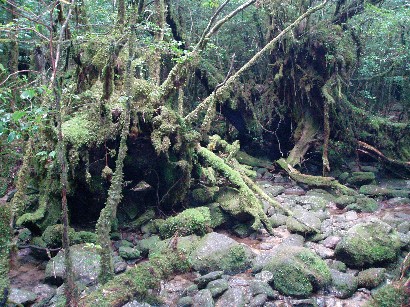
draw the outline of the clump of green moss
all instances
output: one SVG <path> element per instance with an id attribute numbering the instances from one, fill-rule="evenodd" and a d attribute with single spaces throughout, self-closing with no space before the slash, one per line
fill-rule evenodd
<path id="1" fill-rule="evenodd" d="M 54 248 L 61 247 L 62 245 L 62 241 L 63 225 L 61 224 L 55 224 L 57 225 L 52 225 L 47 227 L 43 233 L 42 236 L 43 241 L 46 243 L 47 247 Z M 69 237 L 71 242 L 74 239 L 75 233 L 74 229 L 70 228 L 69 229 Z"/>
<path id="2" fill-rule="evenodd" d="M 366 307 L 390 307 L 405 306 L 409 306 L 410 302 L 410 296 L 406 293 L 405 288 L 401 284 L 397 283 L 392 283 L 394 284 L 389 284 L 384 286 L 377 290 L 370 301 L 366 305 Z"/>
<path id="3" fill-rule="evenodd" d="M 89 307 L 97 305 L 102 306 L 122 306 L 130 300 L 134 298 L 143 300 L 147 298 L 150 289 L 154 289 L 158 287 L 161 280 L 177 272 L 181 273 L 186 272 L 189 268 L 189 264 L 185 256 L 177 251 L 167 249 L 150 257 L 149 261 L 143 262 L 128 270 L 123 274 L 115 276 L 112 280 L 108 282 L 103 286 L 82 299 L 80 303 L 81 306 Z"/>
<path id="4" fill-rule="evenodd" d="M 349 210 L 353 210 L 359 212 L 374 212 L 378 209 L 378 205 L 377 201 L 371 198 L 367 197 L 357 197 L 356 202 L 348 205 L 346 208 Z"/>
<path id="5" fill-rule="evenodd" d="M 192 191 L 192 197 L 195 204 L 203 205 L 209 203 L 211 203 L 214 199 L 215 194 L 218 190 L 218 188 L 216 187 L 210 187 L 212 188 L 206 187 L 199 187 L 201 188 L 197 188 Z"/>
<path id="6" fill-rule="evenodd" d="M 47 227 L 43 233 L 41 238 L 47 247 L 52 248 L 57 248 L 62 246 L 62 240 L 63 224 L 52 225 Z M 82 231 L 76 232 L 73 228 L 69 227 L 69 234 L 70 244 L 91 243 L 97 243 L 97 235 L 94 233 L 86 231 Z"/>
<path id="7" fill-rule="evenodd" d="M 179 236 L 183 236 L 192 234 L 203 235 L 206 233 L 211 224 L 211 221 L 209 208 L 205 207 L 199 207 L 185 210 L 176 216 L 166 219 L 159 227 L 159 233 L 162 238 L 167 238 L 171 237 L 176 234 Z"/>
<path id="8" fill-rule="evenodd" d="M 354 186 L 359 186 L 372 183 L 375 181 L 375 174 L 372 172 L 353 172 L 347 180 L 347 183 Z"/>

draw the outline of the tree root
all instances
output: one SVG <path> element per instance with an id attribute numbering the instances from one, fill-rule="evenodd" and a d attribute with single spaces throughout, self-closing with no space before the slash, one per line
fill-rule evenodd
<path id="1" fill-rule="evenodd" d="M 335 189 L 346 195 L 356 195 L 357 193 L 356 191 L 338 182 L 335 178 L 331 177 L 313 176 L 300 173 L 300 172 L 287 163 L 285 159 L 282 158 L 276 161 L 279 166 L 286 171 L 291 178 L 296 181 L 302 183 L 306 184 L 310 186 L 319 187 L 326 187 Z"/>
<path id="2" fill-rule="evenodd" d="M 295 141 L 295 145 L 289 154 L 287 160 L 286 158 L 287 163 L 293 167 L 301 163 L 304 156 L 309 149 L 316 138 L 319 129 L 315 123 L 314 123 L 313 119 L 310 114 L 306 113 L 302 117 L 299 121 L 297 128 L 294 134 Z"/>

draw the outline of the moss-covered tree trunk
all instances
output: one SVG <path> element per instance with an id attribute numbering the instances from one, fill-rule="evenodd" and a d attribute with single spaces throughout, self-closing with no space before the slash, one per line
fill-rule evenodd
<path id="1" fill-rule="evenodd" d="M 10 247 L 11 241 L 11 230 L 10 223 L 11 213 L 11 209 L 9 205 L 0 203 L 0 306 L 6 306 L 7 299 L 9 294 L 9 288 L 10 284 L 8 275 L 9 273 Z"/>
<path id="2" fill-rule="evenodd" d="M 116 162 L 116 166 L 110 187 L 109 186 L 108 197 L 105 206 L 101 212 L 96 227 L 99 243 L 101 246 L 100 252 L 101 258 L 101 270 L 99 278 L 101 283 L 105 283 L 112 279 L 114 275 L 110 235 L 112 224 L 116 217 L 117 212 L 117 208 L 122 198 L 124 160 L 127 153 L 127 139 L 129 134 L 130 118 L 130 102 L 132 94 L 132 81 L 133 76 L 132 67 L 132 62 L 134 55 L 134 30 L 136 19 L 135 5 L 132 9 L 130 24 L 130 31 L 128 43 L 128 60 L 126 70 L 126 78 L 125 82 L 127 98 L 125 110 L 121 116 L 122 124 L 123 125 L 121 135 L 120 145 L 118 150 L 118 154 Z"/>

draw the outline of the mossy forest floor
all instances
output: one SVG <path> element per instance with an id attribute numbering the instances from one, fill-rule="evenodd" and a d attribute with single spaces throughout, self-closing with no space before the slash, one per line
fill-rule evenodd
<path id="1" fill-rule="evenodd" d="M 251 231 L 248 222 L 226 224 L 211 231 L 219 233 L 213 236 L 218 239 L 218 248 L 232 244 L 231 238 L 245 249 L 229 250 L 230 259 L 226 260 L 228 254 L 218 260 L 207 258 L 206 250 L 189 253 L 191 243 L 201 238 L 193 235 L 186 240 L 175 236 L 166 242 L 168 249 L 178 248 L 182 259 L 194 264 L 184 273 L 172 274 L 141 298 L 129 298 L 118 306 L 302 306 L 340 306 L 349 307 L 372 306 L 399 306 L 406 303 L 406 292 L 397 292 L 395 287 L 385 288 L 385 284 L 396 285 L 402 272 L 401 266 L 410 249 L 410 199 L 403 194 L 410 192 L 410 181 L 376 177 L 376 186 L 399 192 L 400 197 L 371 195 L 363 196 L 335 196 L 323 190 L 298 185 L 283 174 L 259 169 L 257 183 L 266 193 L 294 212 L 294 217 L 287 217 L 265 202 L 265 210 L 273 228 L 272 236 L 264 230 L 257 232 Z M 48 260 L 38 260 L 34 248 L 19 249 L 17 260 L 13 262 L 10 278 L 15 297 L 17 287 L 35 295 L 29 301 L 21 302 L 26 306 L 59 306 L 62 291 L 49 275 L 44 281 L 44 270 Z M 149 227 L 142 227 L 140 232 L 123 228 L 113 242 L 115 253 L 121 256 L 116 258 L 117 277 L 145 262 L 149 252 L 151 256 L 157 252 L 151 243 L 158 239 Z M 89 306 L 88 294 L 105 296 L 98 302 L 103 306 L 110 306 L 108 295 L 112 288 L 97 288 L 91 276 L 82 276 L 80 280 L 88 282 L 88 287 L 82 286 L 83 306 Z M 352 250 L 352 242 L 360 237 L 362 229 L 381 226 L 379 230 L 365 234 L 364 242 L 359 242 L 359 251 Z M 210 272 L 214 272 L 207 281 L 200 278 Z M 58 268 L 53 267 L 51 275 L 58 274 Z M 382 258 L 390 251 L 394 255 L 389 258 Z M 392 249 L 381 251 L 381 255 L 376 254 L 386 246 Z M 282 270 L 285 274 L 284 280 L 280 280 Z M 364 248 L 369 244 L 370 254 Z M 298 278 L 307 275 L 306 280 Z M 410 278 L 406 272 L 404 279 Z M 368 190 L 373 186 L 365 185 Z M 281 261 L 284 252 L 286 257 Z M 327 268 L 318 262 L 326 264 Z"/>

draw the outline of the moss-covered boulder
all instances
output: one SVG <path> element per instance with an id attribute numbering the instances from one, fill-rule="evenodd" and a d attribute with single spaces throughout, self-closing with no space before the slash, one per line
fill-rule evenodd
<path id="1" fill-rule="evenodd" d="M 228 214 L 223 211 L 218 203 L 212 203 L 207 206 L 209 208 L 210 212 L 210 219 L 211 217 L 210 227 L 214 229 L 221 226 L 228 224 L 230 221 Z"/>
<path id="2" fill-rule="evenodd" d="M 335 203 L 338 209 L 343 209 L 347 206 L 356 202 L 356 198 L 355 196 L 343 195 L 341 196 L 340 196 L 335 199 Z"/>
<path id="3" fill-rule="evenodd" d="M 134 298 L 146 298 L 149 294 L 150 289 L 158 289 L 160 285 L 160 281 L 167 278 L 172 274 L 186 272 L 189 268 L 186 256 L 180 252 L 176 252 L 172 249 L 168 249 L 151 255 L 148 261 L 143 262 L 128 270 L 124 273 L 116 276 L 110 281 L 90 294 L 81 298 L 79 305 L 84 307 L 101 306 L 122 306 Z"/>
<path id="4" fill-rule="evenodd" d="M 370 269 L 364 270 L 358 273 L 358 283 L 359 287 L 363 287 L 368 289 L 372 289 L 378 287 L 385 279 L 386 268 L 371 268 Z"/>
<path id="5" fill-rule="evenodd" d="M 303 247 L 279 245 L 270 256 L 268 261 L 264 265 L 263 270 L 270 271 L 273 275 L 273 288 L 285 295 L 300 297 L 307 297 L 313 292 L 322 288 L 330 284 L 331 280 L 331 276 L 330 271 L 325 262 L 318 256 L 310 250 Z"/>
<path id="6" fill-rule="evenodd" d="M 350 204 L 346 207 L 349 210 L 353 210 L 357 212 L 374 212 L 378 209 L 378 205 L 377 201 L 371 198 L 367 197 L 357 197 L 356 201 L 354 203 Z"/>
<path id="7" fill-rule="evenodd" d="M 79 244 L 81 245 L 74 245 L 70 247 L 70 255 L 72 259 L 74 277 L 77 282 L 83 285 L 92 285 L 97 283 L 98 275 L 100 271 L 100 256 L 96 247 L 91 245 Z M 46 282 L 53 284 L 60 285 L 63 283 L 63 279 L 65 272 L 65 268 L 64 251 L 62 250 L 46 264 L 45 277 Z"/>
<path id="8" fill-rule="evenodd" d="M 336 297 L 341 298 L 347 298 L 352 296 L 357 289 L 358 285 L 358 282 L 357 277 L 351 274 L 341 272 L 337 270 L 331 270 L 332 280 L 332 284 L 331 291 Z"/>
<path id="9" fill-rule="evenodd" d="M 141 254 L 141 253 L 137 248 L 126 246 L 121 246 L 119 249 L 119 254 L 123 259 L 127 260 L 131 260 L 140 258 Z"/>
<path id="10" fill-rule="evenodd" d="M 253 257 L 253 254 L 249 247 L 246 246 L 239 243 L 225 235 L 213 232 L 207 234 L 198 242 L 196 247 L 190 255 L 189 259 L 194 269 L 202 273 L 206 273 L 221 270 L 227 273 L 233 273 L 242 272 L 249 268 Z"/>
<path id="11" fill-rule="evenodd" d="M 160 250 L 165 247 L 165 243 L 159 238 L 160 237 L 155 235 L 141 240 L 136 243 L 136 247 L 140 250 L 142 255 L 145 257 L 150 253 L 152 252 L 156 252 Z"/>
<path id="12" fill-rule="evenodd" d="M 376 264 L 393 261 L 396 257 L 400 249 L 400 239 L 396 231 L 393 230 L 391 226 L 377 219 L 374 219 L 369 222 L 358 224 L 351 228 L 337 245 L 335 251 L 336 258 L 350 266 L 359 268 L 366 267 Z"/>
<path id="13" fill-rule="evenodd" d="M 204 235 L 210 227 L 211 223 L 211 220 L 209 208 L 205 207 L 199 207 L 197 208 L 193 208 L 187 209 L 182 212 L 176 216 L 168 218 L 164 222 L 159 225 L 159 233 L 162 238 L 170 238 L 176 234 L 179 236 L 184 236 L 192 234 Z"/>
<path id="14" fill-rule="evenodd" d="M 375 180 L 375 174 L 372 172 L 354 172 L 347 178 L 346 182 L 351 185 L 359 187 L 360 186 L 373 183 Z"/>
<path id="15" fill-rule="evenodd" d="M 362 194 L 367 195 L 371 197 L 377 197 L 379 196 L 387 198 L 400 197 L 406 198 L 410 197 L 410 190 L 406 190 L 392 189 L 375 185 L 363 185 L 362 187 L 361 185 L 359 192 Z"/>
<path id="16" fill-rule="evenodd" d="M 321 220 L 313 213 L 309 211 L 300 209 L 295 209 L 293 217 L 288 217 L 286 224 L 289 231 L 298 233 L 307 234 L 315 234 L 319 232 L 321 227 Z"/>
<path id="17" fill-rule="evenodd" d="M 10 304 L 6 306 L 30 306 L 36 301 L 37 297 L 37 295 L 33 292 L 22 289 L 15 288 L 11 288 L 10 291 L 9 300 Z"/>
<path id="18" fill-rule="evenodd" d="M 242 201 L 239 190 L 232 188 L 228 187 L 224 187 L 218 192 L 216 198 L 216 202 L 219 203 L 222 210 L 229 214 L 231 216 L 238 220 L 244 222 L 252 219 L 252 215 L 244 211 L 241 203 Z"/>
<path id="19" fill-rule="evenodd" d="M 392 283 L 394 284 L 388 284 L 380 288 L 373 294 L 372 299 L 364 307 L 389 307 L 406 306 L 410 306 L 410 297 L 406 291 L 404 285 Z"/>

